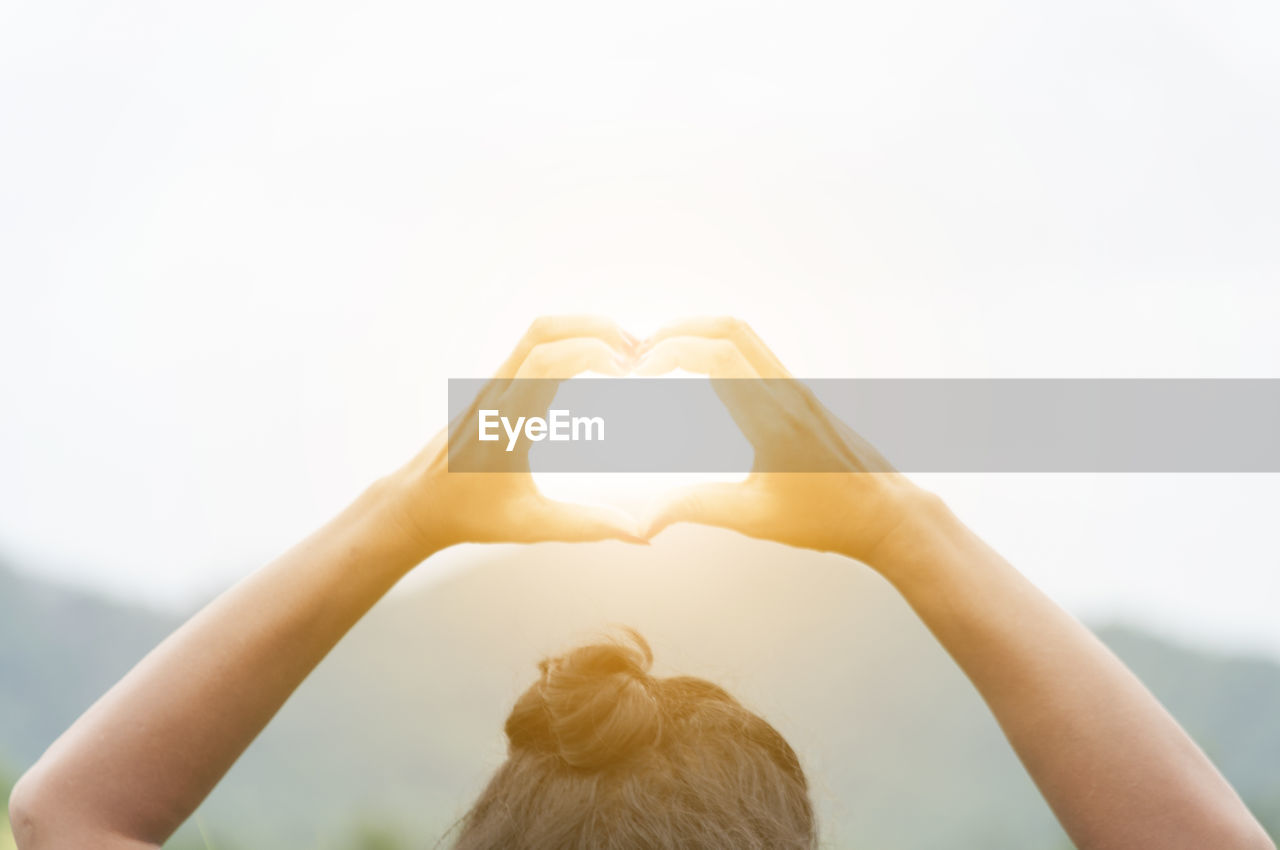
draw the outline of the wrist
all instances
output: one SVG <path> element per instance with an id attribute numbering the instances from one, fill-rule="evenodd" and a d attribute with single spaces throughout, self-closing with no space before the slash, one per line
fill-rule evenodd
<path id="1" fill-rule="evenodd" d="M 896 586 L 925 572 L 939 563 L 942 552 L 964 527 L 937 494 L 908 483 L 907 487 L 891 496 L 894 518 L 888 529 L 861 559 Z"/>
<path id="2" fill-rule="evenodd" d="M 421 524 L 415 505 L 416 490 L 410 478 L 413 474 L 411 470 L 401 469 L 375 481 L 357 498 L 353 507 L 366 522 L 369 533 L 378 539 L 379 548 L 392 561 L 401 565 L 406 572 L 444 547 Z"/>

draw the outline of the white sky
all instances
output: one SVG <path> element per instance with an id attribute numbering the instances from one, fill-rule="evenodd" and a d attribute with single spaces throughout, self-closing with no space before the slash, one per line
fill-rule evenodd
<path id="1" fill-rule="evenodd" d="M 1171 2 L 784 4 L 309 3 L 9 2 L 0 9 L 0 549 L 29 569 L 164 604 L 198 597 L 266 561 L 415 449 L 443 422 L 446 378 L 486 375 L 537 313 L 605 312 L 642 333 L 685 313 L 733 313 L 751 321 L 798 376 L 1280 377 L 1280 50 L 1280 5 L 1262 2 Z M 965 517 L 1052 592 L 1081 613 L 1126 615 L 1201 639 L 1280 651 L 1280 560 L 1274 535 L 1280 476 L 930 477 Z"/>

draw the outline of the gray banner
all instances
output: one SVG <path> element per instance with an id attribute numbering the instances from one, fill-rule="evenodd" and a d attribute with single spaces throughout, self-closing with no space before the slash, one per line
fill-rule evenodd
<path id="1" fill-rule="evenodd" d="M 531 449 L 539 470 L 566 472 L 807 472 L 847 470 L 851 453 L 839 447 L 861 437 L 895 468 L 905 472 L 1280 472 L 1280 380 L 1270 379 L 960 379 L 843 379 L 795 380 L 672 378 L 583 379 L 565 381 L 450 379 L 450 471 L 500 471 L 516 469 Z"/>

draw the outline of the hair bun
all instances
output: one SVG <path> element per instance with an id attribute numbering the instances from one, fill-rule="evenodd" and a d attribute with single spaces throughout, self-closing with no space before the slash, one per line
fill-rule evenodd
<path id="1" fill-rule="evenodd" d="M 606 768 L 655 743 L 661 730 L 661 714 L 648 671 L 652 663 L 652 650 L 639 634 L 628 629 L 626 642 L 600 643 L 579 648 L 563 656 L 544 660 L 541 664 L 542 678 L 520 698 L 505 727 L 512 746 L 551 751 L 573 768 L 592 770 Z"/>

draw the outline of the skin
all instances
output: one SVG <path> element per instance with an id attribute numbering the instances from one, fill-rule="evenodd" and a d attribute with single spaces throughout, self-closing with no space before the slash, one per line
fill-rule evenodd
<path id="1" fill-rule="evenodd" d="M 693 319 L 667 327 L 641 345 L 610 322 L 582 316 L 536 322 L 475 404 L 453 427 L 467 427 L 480 406 L 542 416 L 559 380 L 581 372 L 659 374 L 679 368 L 720 378 L 714 385 L 756 451 L 758 470 L 740 484 L 702 486 L 673 493 L 641 529 L 620 513 L 553 502 L 540 496 L 528 472 L 527 454 L 485 455 L 505 475 L 449 472 L 445 434 L 438 435 L 417 457 L 361 494 L 347 509 L 290 551 L 221 595 L 156 648 L 63 734 L 22 778 L 10 798 L 10 814 L 20 850 L 157 847 L 188 817 L 306 676 L 348 630 L 408 571 L 435 552 L 459 542 L 615 540 L 641 543 L 675 522 L 699 522 L 801 547 L 840 553 L 870 565 L 897 588 L 977 687 L 1072 840 L 1081 848 L 1275 848 L 1214 766 L 1129 670 L 1078 622 L 1047 598 L 955 518 L 940 500 L 914 486 L 797 383 L 750 380 L 790 376 L 745 324 L 727 319 Z M 836 472 L 771 473 L 791 463 Z M 513 376 L 555 379 L 539 384 L 511 384 Z"/>
<path id="2" fill-rule="evenodd" d="M 649 534 L 681 520 L 713 525 L 795 546 L 839 553 L 866 563 L 888 580 L 901 594 L 978 689 L 1034 781 L 1077 848 L 1275 848 L 1270 839 L 1212 763 L 1135 676 L 1090 631 L 1041 592 L 965 526 L 940 501 L 895 472 L 874 449 L 834 417 L 799 383 L 757 380 L 791 377 L 747 325 L 731 319 L 696 319 L 666 327 L 643 347 L 636 374 L 653 375 L 679 368 L 725 379 L 714 385 L 756 451 L 757 467 L 843 469 L 845 474 L 754 472 L 741 483 L 697 486 L 674 495 L 653 519 Z"/>

